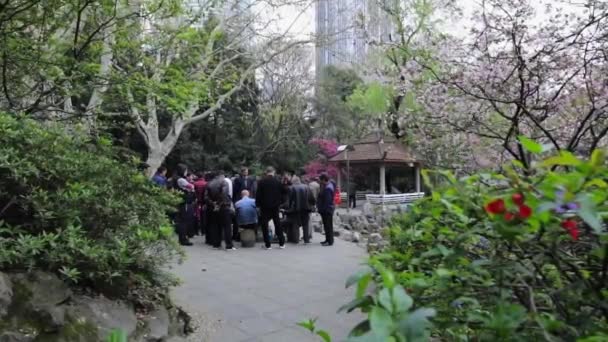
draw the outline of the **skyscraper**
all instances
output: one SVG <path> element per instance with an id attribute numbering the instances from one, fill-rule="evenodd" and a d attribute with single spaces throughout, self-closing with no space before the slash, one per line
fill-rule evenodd
<path id="1" fill-rule="evenodd" d="M 388 41 L 392 25 L 388 16 L 383 11 L 381 6 L 385 0 L 316 0 L 316 33 L 319 39 L 316 49 L 315 69 L 318 77 L 322 69 L 329 65 L 353 67 L 363 65 L 370 56 L 373 44 Z"/>

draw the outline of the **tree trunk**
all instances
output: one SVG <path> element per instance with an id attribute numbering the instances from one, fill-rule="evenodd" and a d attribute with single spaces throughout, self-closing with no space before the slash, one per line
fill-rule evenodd
<path id="1" fill-rule="evenodd" d="M 165 138 L 161 142 L 158 136 L 158 127 L 156 124 L 148 126 L 144 126 L 141 132 L 145 131 L 143 136 L 146 140 L 148 148 L 148 154 L 146 162 L 147 166 L 145 173 L 150 179 L 165 160 L 165 159 L 175 146 L 186 123 L 181 119 L 177 118 L 172 123 L 172 128 Z"/>
<path id="2" fill-rule="evenodd" d="M 150 147 L 148 149 L 148 154 L 146 162 L 147 166 L 145 173 L 148 178 L 152 178 L 155 173 L 165 160 L 166 156 L 161 149 L 154 149 Z"/>

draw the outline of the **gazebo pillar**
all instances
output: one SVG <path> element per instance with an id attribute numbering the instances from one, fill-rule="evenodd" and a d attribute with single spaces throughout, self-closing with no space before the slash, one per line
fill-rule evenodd
<path id="1" fill-rule="evenodd" d="M 420 164 L 416 163 L 418 164 L 415 164 L 415 188 L 417 193 L 421 192 L 421 188 L 420 171 Z"/>
<path id="2" fill-rule="evenodd" d="M 342 189 L 341 175 L 342 169 L 340 164 L 338 164 L 337 177 L 337 184 L 338 188 Z"/>
<path id="3" fill-rule="evenodd" d="M 380 190 L 379 188 L 381 196 L 386 194 L 386 169 L 385 164 L 381 164 L 380 167 Z"/>

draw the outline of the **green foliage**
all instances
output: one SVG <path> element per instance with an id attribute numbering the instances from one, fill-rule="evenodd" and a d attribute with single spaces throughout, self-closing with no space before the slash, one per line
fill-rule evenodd
<path id="1" fill-rule="evenodd" d="M 41 269 L 55 272 L 66 280 L 84 287 L 89 287 L 113 296 L 125 297 L 141 305 L 152 304 L 165 287 L 176 282 L 161 269 L 168 262 L 174 260 L 179 251 L 166 212 L 175 206 L 177 198 L 160 188 L 153 186 L 145 176 L 136 170 L 137 160 L 124 158 L 118 160 L 119 155 L 104 138 L 92 143 L 76 131 L 69 135 L 57 127 L 43 126 L 27 119 L 0 114 L 0 269 L 9 270 Z"/>
<path id="2" fill-rule="evenodd" d="M 297 323 L 297 325 L 298 325 L 308 330 L 312 333 L 317 335 L 325 342 L 330 342 L 333 340 L 328 332 L 324 330 L 320 330 L 316 328 L 316 323 L 317 319 L 315 318 L 316 319 L 311 319 Z"/>
<path id="3" fill-rule="evenodd" d="M 448 172 L 426 172 L 427 183 L 431 175 L 444 181 L 433 191 L 433 195 L 415 204 L 409 213 L 395 220 L 390 231 L 391 245 L 386 251 L 374 257 L 382 266 L 395 272 L 396 282 L 406 288 L 418 304 L 437 309 L 434 333 L 443 340 L 553 341 L 598 340 L 608 329 L 608 235 L 604 221 L 608 212 L 608 171 L 603 152 L 597 150 L 589 160 L 582 160 L 569 153 L 562 153 L 534 163 L 531 169 L 523 170 L 520 163 L 505 167 L 505 174 L 478 174 L 458 180 Z M 540 153 L 546 149 L 532 140 L 519 138 L 529 152 Z M 386 294 L 383 303 L 390 303 Z"/>
<path id="4" fill-rule="evenodd" d="M 418 342 L 429 341 L 431 323 L 429 319 L 435 315 L 434 309 L 414 308 L 414 301 L 406 292 L 402 285 L 396 283 L 395 274 L 382 265 L 378 260 L 372 258 L 370 262 L 371 269 L 362 270 L 348 279 L 345 287 L 357 286 L 356 297 L 349 303 L 340 308 L 338 312 L 359 310 L 367 315 L 366 319 L 355 326 L 349 334 L 347 342 L 381 341 Z M 332 340 L 326 331 L 316 329 L 316 319 L 312 319 L 297 324 L 320 336 L 327 342 Z M 367 291 L 371 287 L 374 291 Z"/>
<path id="5" fill-rule="evenodd" d="M 349 104 L 349 98 L 355 94 L 356 89 L 363 86 L 363 80 L 351 69 L 341 69 L 334 66 L 329 66 L 324 69 L 318 85 L 318 90 L 315 96 L 315 108 L 318 115 L 317 120 L 317 124 L 319 131 L 323 132 L 324 137 L 328 137 L 333 138 L 339 141 L 345 141 L 356 138 L 366 133 L 366 129 L 370 126 L 366 120 L 367 115 L 358 108 Z M 359 95 L 355 95 L 355 102 L 369 105 L 365 96 L 360 90 Z"/>
<path id="6" fill-rule="evenodd" d="M 108 338 L 108 341 L 106 342 L 128 342 L 128 338 L 125 332 L 117 329 L 118 330 L 113 330 Z"/>
<path id="7" fill-rule="evenodd" d="M 393 94 L 392 88 L 384 86 L 377 82 L 372 82 L 372 83 L 361 85 L 354 90 L 353 94 L 348 97 L 348 106 L 355 112 L 378 116 L 384 114 L 389 109 Z"/>

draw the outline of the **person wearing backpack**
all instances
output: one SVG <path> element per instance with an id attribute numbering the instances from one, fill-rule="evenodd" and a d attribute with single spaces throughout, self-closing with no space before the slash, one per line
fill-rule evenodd
<path id="1" fill-rule="evenodd" d="M 220 249 L 223 237 L 225 244 L 225 249 L 228 251 L 236 250 L 232 242 L 232 203 L 224 174 L 220 172 L 212 181 L 207 184 L 205 195 L 206 207 L 208 214 L 208 231 L 211 242 L 214 249 Z"/>

